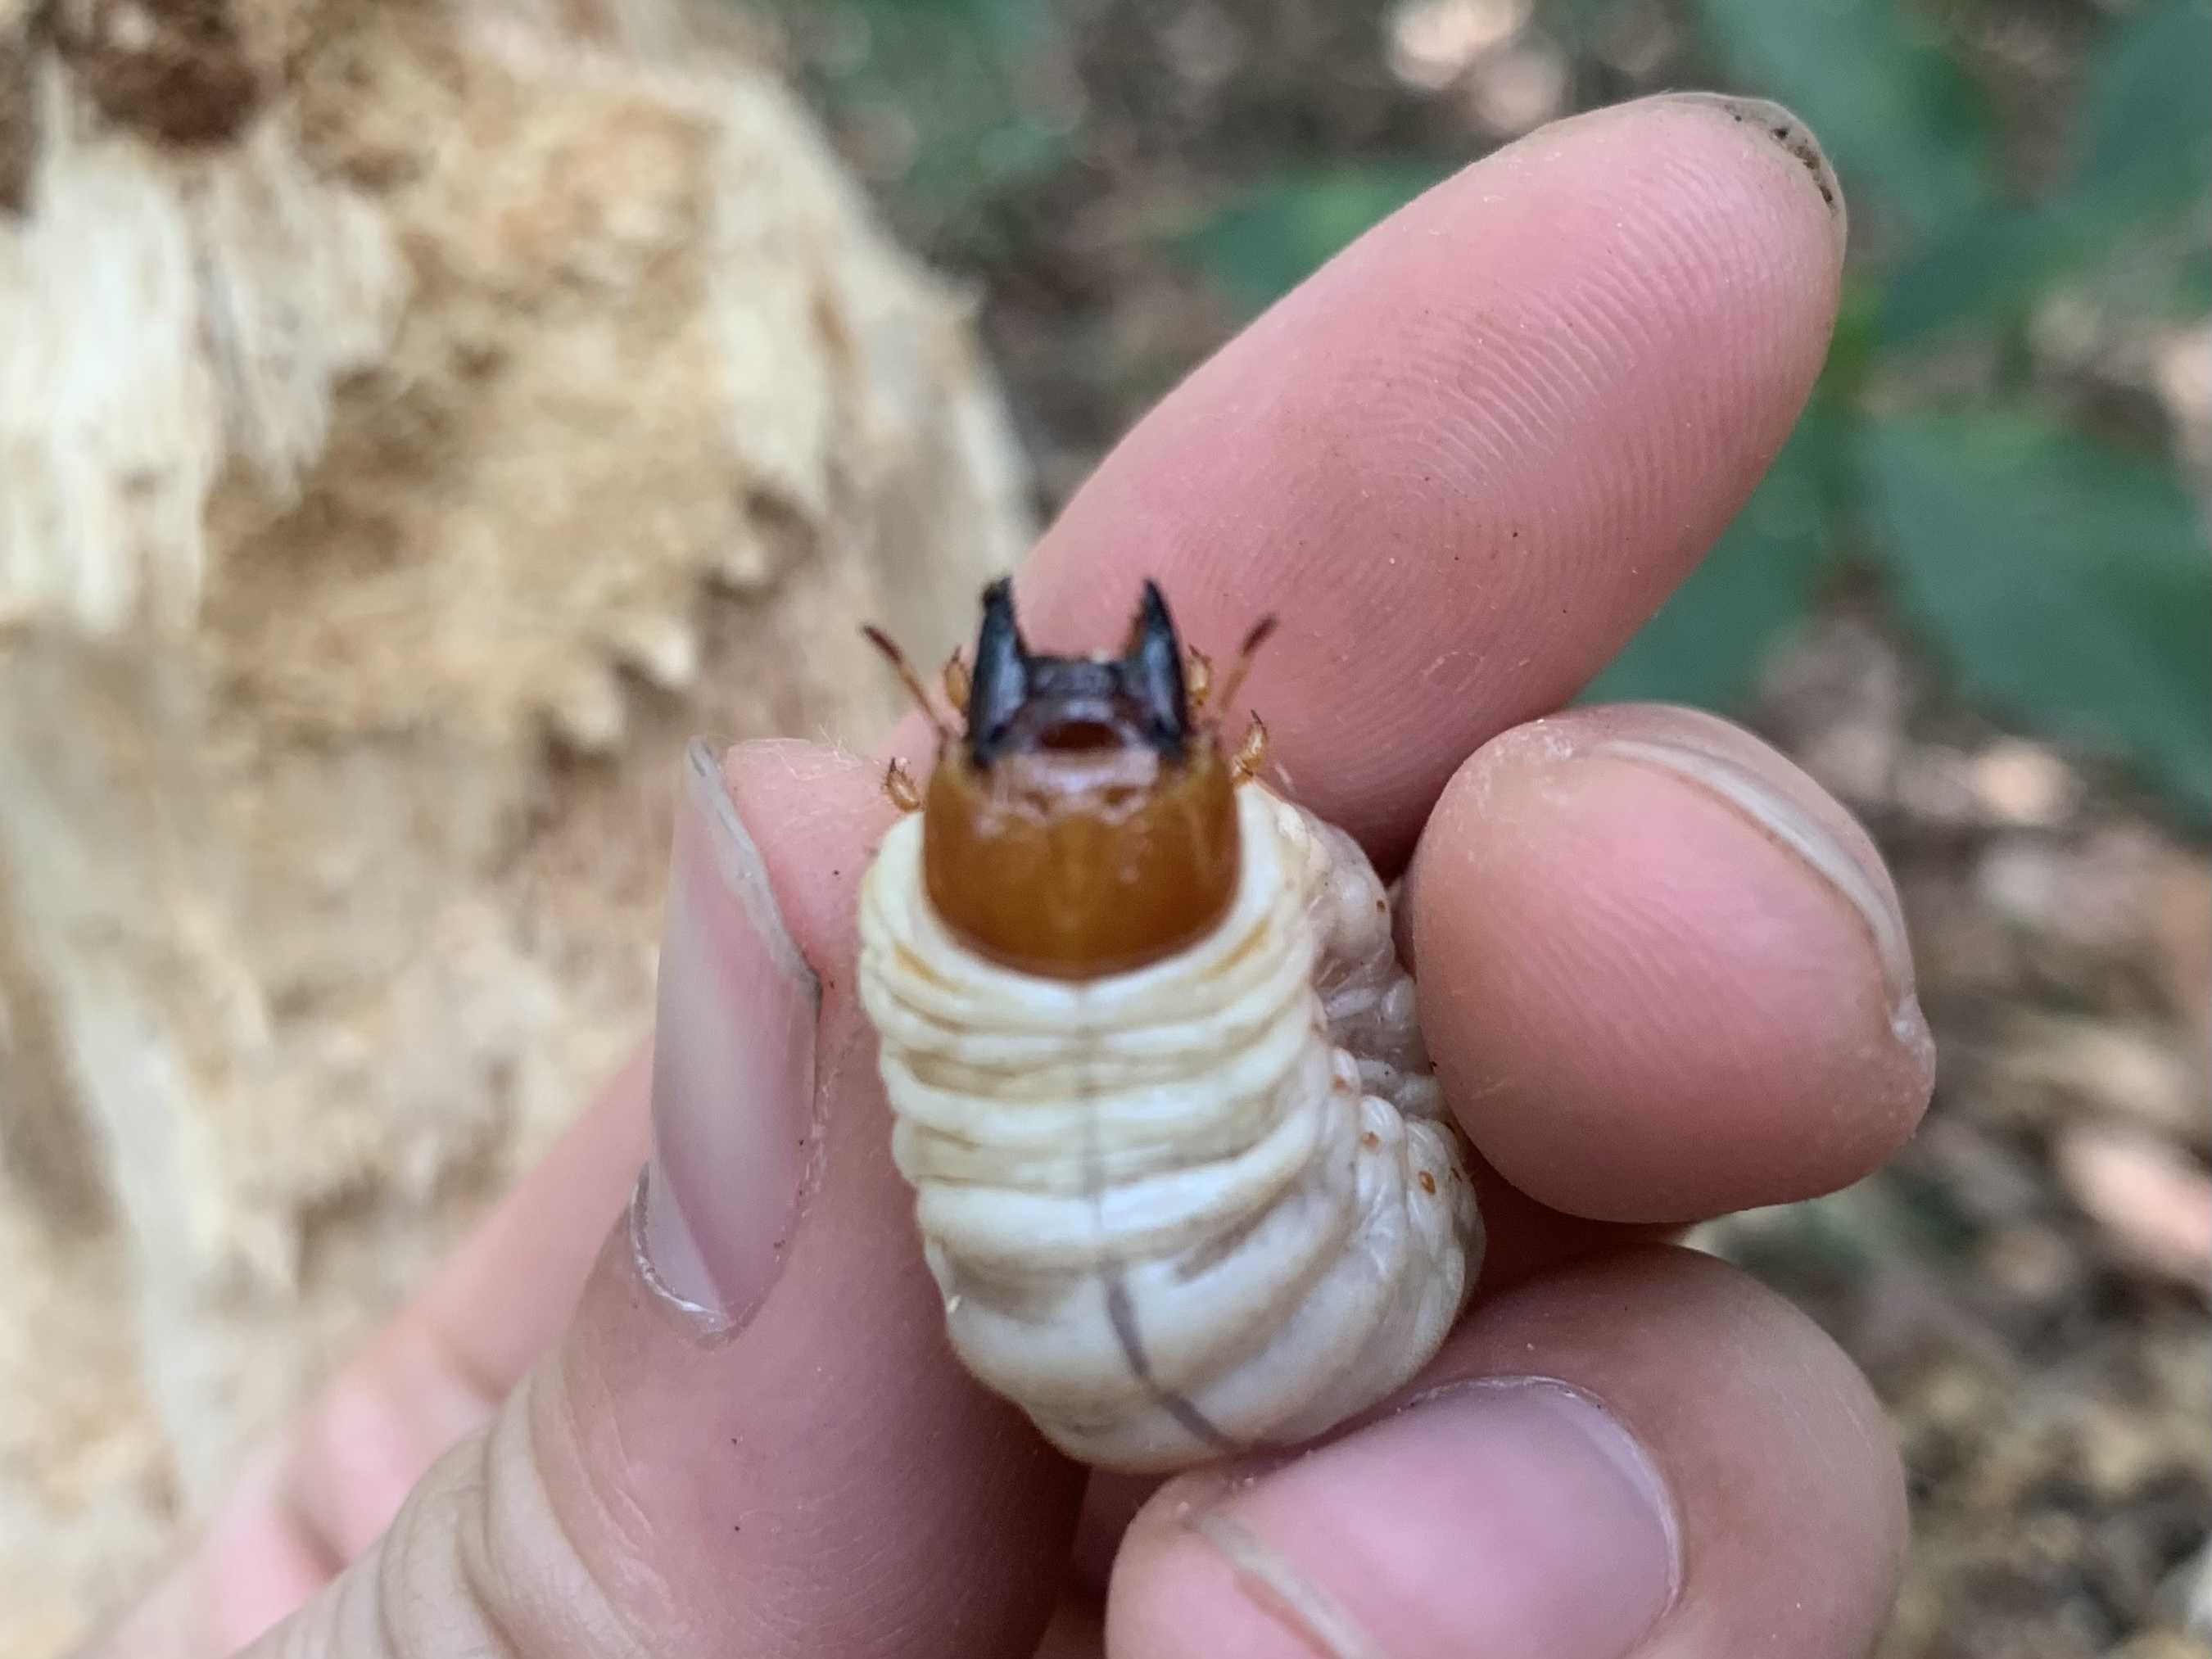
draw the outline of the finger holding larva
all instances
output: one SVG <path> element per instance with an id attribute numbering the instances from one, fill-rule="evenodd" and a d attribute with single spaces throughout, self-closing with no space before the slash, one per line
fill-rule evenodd
<path id="1" fill-rule="evenodd" d="M 917 1219 L 956 1351 L 979 1378 L 1018 1402 L 1063 1450 L 1100 1467 L 1158 1470 L 1323 1432 L 1407 1382 L 1434 1352 L 1462 1306 L 1482 1240 L 1458 1133 L 1442 1116 L 1381 884 L 1355 842 L 1265 790 L 1209 728 L 1194 726 L 1172 623 L 1152 588 L 1121 659 L 1055 659 L 1027 650 L 1003 583 L 989 592 L 961 733 L 948 729 L 920 812 L 894 826 L 861 885 L 860 990 L 878 1035 L 898 1167 L 917 1190 Z"/>

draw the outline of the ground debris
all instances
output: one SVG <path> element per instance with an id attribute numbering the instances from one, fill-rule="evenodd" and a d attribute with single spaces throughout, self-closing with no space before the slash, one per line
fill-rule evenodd
<path id="1" fill-rule="evenodd" d="M 1885 1659 L 2199 1659 L 2212 1654 L 2212 1357 L 2204 1315 L 2212 1285 L 2212 1092 L 2203 1026 L 2212 1009 L 2212 863 L 2150 803 L 2050 747 L 1978 726 L 1925 684 L 1910 645 L 1876 615 L 1855 611 L 1822 619 L 1783 664 L 1753 720 L 1840 792 L 1877 832 L 1902 891 L 1941 1060 L 1937 1097 L 1922 1132 L 1887 1171 L 1832 1199 L 1717 1223 L 1699 1237 L 1786 1291 L 1820 1318 L 1868 1371 L 1896 1419 L 1911 1484 L 1915 1545 Z"/>

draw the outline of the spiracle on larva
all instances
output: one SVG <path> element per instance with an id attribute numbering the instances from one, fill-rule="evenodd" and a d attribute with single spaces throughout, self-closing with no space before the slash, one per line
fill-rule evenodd
<path id="1" fill-rule="evenodd" d="M 1162 596 L 1150 583 L 1121 657 L 1054 658 L 1027 648 L 1003 581 L 988 589 L 973 668 L 948 664 L 945 686 L 965 728 L 941 722 L 939 760 L 921 789 L 895 766 L 886 784 L 910 811 L 887 835 L 861 885 L 860 990 L 878 1036 L 898 1168 L 916 1190 L 919 1227 L 958 1357 L 1068 1454 L 1098 1467 L 1153 1472 L 1323 1432 L 1405 1383 L 1434 1353 L 1462 1307 L 1483 1242 L 1458 1133 L 1443 1111 L 1416 1024 L 1412 981 L 1397 962 L 1383 887 L 1356 842 L 1258 782 L 1259 728 L 1235 756 L 1194 713 L 1206 688 L 1187 665 Z M 894 648 L 873 631 L 927 710 L 927 696 Z"/>

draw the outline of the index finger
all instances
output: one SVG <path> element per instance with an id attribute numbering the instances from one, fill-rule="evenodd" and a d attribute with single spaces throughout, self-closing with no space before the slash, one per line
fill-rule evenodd
<path id="1" fill-rule="evenodd" d="M 1281 615 L 1245 699 L 1267 716 L 1283 775 L 1305 803 L 1358 836 L 1388 868 L 1404 861 L 1427 810 L 1457 764 L 1494 732 L 1566 702 L 1656 608 L 1734 515 L 1788 434 L 1819 371 L 1837 305 L 1844 222 L 1832 173 L 1802 125 L 1775 105 L 1694 94 L 1622 105 L 1544 129 L 1465 169 L 1374 229 L 1220 351 L 1130 433 L 1077 495 L 1018 578 L 1027 621 L 1038 636 L 1085 646 L 1116 638 L 1143 576 L 1163 581 L 1188 640 L 1226 647 L 1264 611 Z"/>

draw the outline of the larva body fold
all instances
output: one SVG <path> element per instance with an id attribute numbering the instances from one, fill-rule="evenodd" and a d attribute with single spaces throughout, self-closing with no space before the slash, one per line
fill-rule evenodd
<path id="1" fill-rule="evenodd" d="M 1036 975 L 994 962 L 962 943 L 931 907 L 924 878 L 921 814 L 894 826 L 865 879 L 860 900 L 860 993 L 879 1038 L 898 1166 L 917 1191 L 917 1217 L 955 1350 L 981 1380 L 1019 1404 L 1061 1449 L 1097 1467 L 1161 1472 L 1249 1447 L 1291 1443 L 1324 1431 L 1402 1385 L 1431 1357 L 1459 1311 L 1480 1259 L 1481 1234 L 1457 1132 L 1444 1116 L 1415 1023 L 1412 982 L 1396 961 L 1382 884 L 1352 838 L 1249 781 L 1235 795 L 1242 860 L 1226 915 L 1197 942 L 1139 969 L 1088 979 Z"/>

